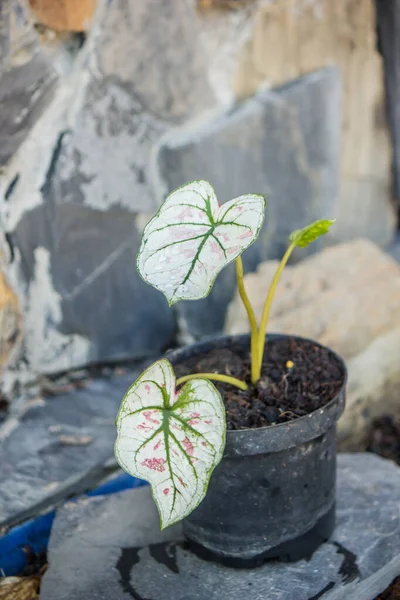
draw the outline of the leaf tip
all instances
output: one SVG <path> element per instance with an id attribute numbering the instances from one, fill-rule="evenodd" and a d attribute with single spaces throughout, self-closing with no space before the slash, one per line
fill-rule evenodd
<path id="1" fill-rule="evenodd" d="M 304 248 L 316 240 L 321 236 L 327 233 L 332 225 L 337 219 L 322 219 L 316 221 L 305 227 L 299 230 L 295 230 L 290 234 L 289 239 L 292 244 L 296 246 Z"/>

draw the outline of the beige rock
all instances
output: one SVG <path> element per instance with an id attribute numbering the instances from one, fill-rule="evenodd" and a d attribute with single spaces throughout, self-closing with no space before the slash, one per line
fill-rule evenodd
<path id="1" fill-rule="evenodd" d="M 343 451 L 350 451 L 359 450 L 363 447 L 371 423 L 374 419 L 386 414 L 400 415 L 400 368 L 399 364 L 400 352 L 400 326 L 377 339 L 363 352 L 348 362 L 349 379 L 348 380 L 346 409 L 338 424 L 338 433 L 339 449 Z"/>
<path id="2" fill-rule="evenodd" d="M 352 358 L 366 348 L 372 341 L 400 324 L 400 267 L 397 262 L 371 242 L 364 240 L 357 240 L 326 249 L 294 266 L 286 267 L 277 289 L 271 311 L 268 331 L 302 335 L 315 339 L 329 346 L 347 359 Z M 277 265 L 277 261 L 268 261 L 260 265 L 257 273 L 245 275 L 246 289 L 258 319 L 261 315 L 266 294 Z M 228 310 L 225 329 L 226 333 L 241 333 L 249 330 L 246 314 L 237 293 Z"/>
<path id="3" fill-rule="evenodd" d="M 378 50 L 376 36 L 375 8 L 373 0 L 276 0 L 262 2 L 255 17 L 252 35 L 244 50 L 236 72 L 236 92 L 239 97 L 249 97 L 263 84 L 278 86 L 307 73 L 334 64 L 339 66 L 343 82 L 342 102 L 338 109 L 342 115 L 340 195 L 336 212 L 337 225 L 331 236 L 336 241 L 346 241 L 362 236 L 382 245 L 388 242 L 395 231 L 396 217 L 390 194 L 391 169 L 391 149 L 385 116 L 382 60 Z"/>

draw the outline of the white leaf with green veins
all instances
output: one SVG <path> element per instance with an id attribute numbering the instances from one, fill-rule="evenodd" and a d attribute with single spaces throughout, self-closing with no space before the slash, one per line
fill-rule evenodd
<path id="1" fill-rule="evenodd" d="M 116 421 L 118 435 L 115 445 L 115 455 L 121 467 L 131 475 L 146 480 L 151 484 L 153 497 L 159 510 L 162 529 L 184 518 L 197 507 L 205 495 L 212 471 L 222 458 L 225 442 L 226 423 L 224 406 L 219 392 L 209 380 L 195 379 L 186 383 L 181 390 L 175 392 L 175 376 L 171 363 L 163 358 L 150 366 L 128 390 L 122 402 Z"/>
<path id="2" fill-rule="evenodd" d="M 246 248 L 256 240 L 264 219 L 265 209 L 265 197 L 255 194 L 244 195 L 219 206 L 214 190 L 207 181 L 193 181 L 172 192 L 163 203 L 158 212 L 145 227 L 137 261 L 137 267 L 142 278 L 164 294 L 171 305 L 180 300 L 192 300 L 204 298 L 208 295 L 217 276 L 224 266 L 236 259 Z"/>

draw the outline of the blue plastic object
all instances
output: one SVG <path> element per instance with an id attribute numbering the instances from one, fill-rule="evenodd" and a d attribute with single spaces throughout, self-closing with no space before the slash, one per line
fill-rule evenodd
<path id="1" fill-rule="evenodd" d="M 55 509 L 34 519 L 28 521 L 10 530 L 7 534 L 0 538 L 0 575 L 11 576 L 21 573 L 27 563 L 27 557 L 24 548 L 28 546 L 33 552 L 38 553 L 45 551 L 47 547 L 50 535 L 51 528 L 55 517 Z M 115 478 L 110 480 L 86 494 L 88 496 L 92 496 L 107 495 L 128 489 L 137 488 L 147 484 L 147 482 L 135 478 L 124 473 Z"/>

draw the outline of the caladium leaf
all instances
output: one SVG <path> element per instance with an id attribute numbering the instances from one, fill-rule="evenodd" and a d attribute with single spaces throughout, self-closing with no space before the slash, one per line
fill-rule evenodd
<path id="1" fill-rule="evenodd" d="M 175 392 L 175 375 L 169 360 L 162 359 L 150 366 L 128 390 L 122 402 L 117 418 L 118 435 L 115 446 L 115 455 L 121 467 L 132 475 L 148 481 L 152 487 L 152 493 L 160 514 L 161 529 L 166 527 L 184 518 L 200 503 L 206 492 L 212 471 L 221 460 L 225 443 L 226 422 L 224 405 L 218 391 L 210 381 L 203 379 L 194 379 L 186 383 L 181 390 Z"/>
<path id="2" fill-rule="evenodd" d="M 319 237 L 327 233 L 330 227 L 336 220 L 318 220 L 300 230 L 296 230 L 291 233 L 289 237 L 290 241 L 296 245 L 303 248 L 307 246 L 314 241 Z"/>
<path id="3" fill-rule="evenodd" d="M 137 268 L 143 279 L 165 294 L 170 306 L 181 299 L 192 300 L 206 297 L 210 291 L 216 277 L 223 267 L 237 258 L 257 237 L 264 219 L 265 209 L 265 197 L 255 194 L 244 195 L 219 206 L 214 190 L 207 181 L 193 181 L 172 192 L 163 203 L 159 211 L 145 227 L 137 261 Z"/>

